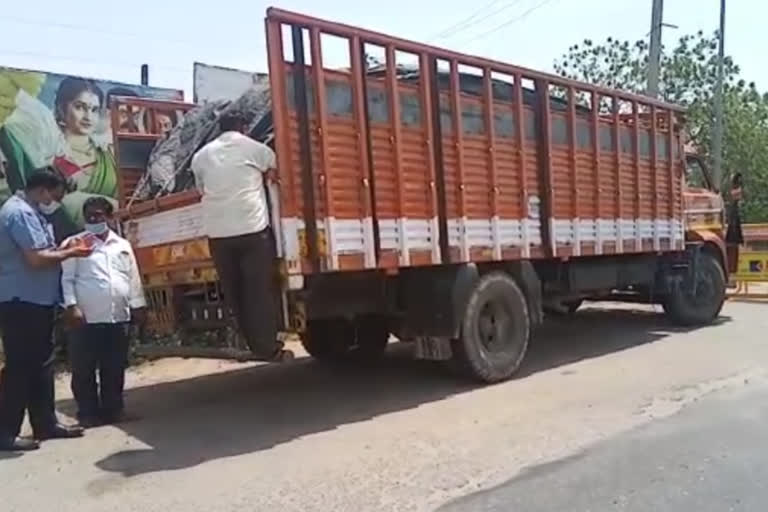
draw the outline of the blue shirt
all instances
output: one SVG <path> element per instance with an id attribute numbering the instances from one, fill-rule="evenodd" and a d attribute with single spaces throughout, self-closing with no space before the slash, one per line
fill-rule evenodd
<path id="1" fill-rule="evenodd" d="M 52 225 L 20 195 L 17 194 L 6 201 L 0 209 L 0 302 L 8 302 L 16 300 L 50 307 L 60 302 L 60 265 L 39 269 L 31 268 L 24 259 L 23 250 L 42 250 L 56 247 Z"/>

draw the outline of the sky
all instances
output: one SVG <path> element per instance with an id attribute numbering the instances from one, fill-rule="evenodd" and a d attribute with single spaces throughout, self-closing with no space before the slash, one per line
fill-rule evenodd
<path id="1" fill-rule="evenodd" d="M 150 85 L 183 89 L 191 102 L 193 61 L 253 71 L 267 71 L 263 18 L 269 5 L 348 24 L 543 71 L 552 71 L 553 61 L 575 43 L 587 38 L 599 41 L 609 36 L 633 40 L 649 37 L 651 0 L 403 0 L 368 2 L 357 0 L 293 0 L 279 1 L 233 0 L 199 1 L 200 8 L 191 0 L 133 0 L 129 3 L 88 0 L 38 0 L 34 2 L 5 2 L 0 17 L 0 65 L 138 83 L 142 62 L 150 65 Z M 764 63 L 768 40 L 765 22 L 768 17 L 768 2 L 757 0 L 729 0 L 726 21 L 726 50 L 742 68 L 742 77 L 757 83 L 759 90 L 768 91 L 768 67 Z M 701 29 L 709 33 L 718 27 L 720 0 L 665 0 L 663 21 L 678 28 L 664 28 L 663 41 L 669 47 L 681 36 Z"/>

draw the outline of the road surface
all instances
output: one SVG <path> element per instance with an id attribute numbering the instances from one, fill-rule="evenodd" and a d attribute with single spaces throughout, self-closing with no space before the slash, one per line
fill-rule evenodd
<path id="1" fill-rule="evenodd" d="M 714 405 L 700 409 L 696 405 L 768 387 L 768 305 L 730 303 L 717 325 L 697 330 L 672 329 L 657 311 L 600 306 L 545 326 L 537 336 L 518 378 L 496 386 L 478 387 L 455 378 L 437 365 L 409 360 L 407 347 L 392 347 L 392 354 L 378 368 L 345 370 L 329 368 L 304 358 L 285 366 L 259 366 L 195 360 L 166 360 L 136 368 L 130 373 L 127 406 L 141 419 L 124 425 L 91 430 L 83 440 L 46 443 L 40 451 L 20 456 L 0 455 L 0 508 L 3 512 L 41 510 L 89 512 L 160 511 L 410 511 L 457 510 L 463 499 L 482 500 L 525 484 L 533 478 L 569 479 L 569 473 L 592 482 L 599 472 L 614 480 L 596 486 L 595 499 L 608 499 L 613 488 L 642 492 L 649 461 L 639 457 L 637 476 L 617 465 L 627 460 L 600 458 L 612 441 L 625 450 L 631 449 L 627 436 L 639 435 L 648 445 L 669 452 L 677 429 L 663 426 L 679 412 L 704 429 L 726 410 Z M 741 425 L 721 425 L 707 435 L 724 443 Z M 74 409 L 63 381 L 60 387 L 60 410 L 71 415 Z M 668 484 L 653 484 L 672 493 L 684 482 L 679 475 Z M 738 462 L 744 447 L 718 444 Z M 555 503 L 556 493 L 545 488 L 537 492 Z M 721 485 L 737 484 L 738 472 Z"/>
<path id="2" fill-rule="evenodd" d="M 510 511 L 543 512 L 557 511 L 580 512 L 602 511 L 645 512 L 649 511 L 748 512 L 768 509 L 768 446 L 765 441 L 768 421 L 768 387 L 755 390 L 721 393 L 702 402 L 679 414 L 619 436 L 571 457 L 531 468 L 509 482 L 490 490 L 473 494 L 441 508 L 440 512 L 506 512 Z"/>

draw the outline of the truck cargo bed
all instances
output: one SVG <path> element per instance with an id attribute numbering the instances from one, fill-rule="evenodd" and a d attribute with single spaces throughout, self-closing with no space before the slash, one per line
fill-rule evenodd
<path id="1" fill-rule="evenodd" d="M 267 19 L 271 89 L 281 184 L 281 219 L 289 274 L 511 259 L 564 258 L 592 255 L 680 250 L 684 243 L 682 192 L 684 159 L 680 138 L 681 109 L 651 99 L 600 88 L 501 63 L 461 54 L 270 8 Z M 378 73 L 368 65 L 366 55 L 383 54 Z M 335 65 L 339 47 L 347 48 L 345 70 Z M 329 44 L 336 50 L 332 62 L 323 49 Z"/>

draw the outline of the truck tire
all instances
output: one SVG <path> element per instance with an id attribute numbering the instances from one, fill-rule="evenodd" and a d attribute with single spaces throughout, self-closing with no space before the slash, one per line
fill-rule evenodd
<path id="1" fill-rule="evenodd" d="M 493 383 L 508 379 L 517 371 L 525 355 L 530 337 L 531 325 L 526 298 L 518 285 L 512 277 L 502 272 L 493 272 L 480 278 L 471 292 L 465 308 L 461 326 L 460 339 L 453 341 L 453 356 L 460 369 L 471 377 L 486 383 Z"/>
<path id="2" fill-rule="evenodd" d="M 362 315 L 353 319 L 341 318 L 320 319 L 310 321 L 305 332 L 301 338 L 304 349 L 315 359 L 332 362 L 370 362 L 379 359 L 385 351 L 389 340 L 389 328 L 385 317 L 374 315 Z"/>
<path id="3" fill-rule="evenodd" d="M 351 321 L 345 318 L 328 318 L 308 321 L 305 332 L 301 336 L 302 346 L 311 357 L 322 361 L 338 361 L 344 359 L 355 340 L 355 326 Z"/>
<path id="4" fill-rule="evenodd" d="M 349 355 L 351 359 L 364 362 L 371 362 L 379 359 L 384 353 L 388 345 L 390 332 L 388 323 L 386 317 L 378 315 L 363 315 L 355 318 L 356 335 L 354 344 L 351 348 Z"/>
<path id="5" fill-rule="evenodd" d="M 704 252 L 699 255 L 693 279 L 687 277 L 680 285 L 675 287 L 663 305 L 665 312 L 672 321 L 683 326 L 689 326 L 709 324 L 719 316 L 725 300 L 727 284 L 724 271 L 716 256 L 709 253 Z M 696 284 L 695 295 L 693 291 L 694 279 Z"/>

